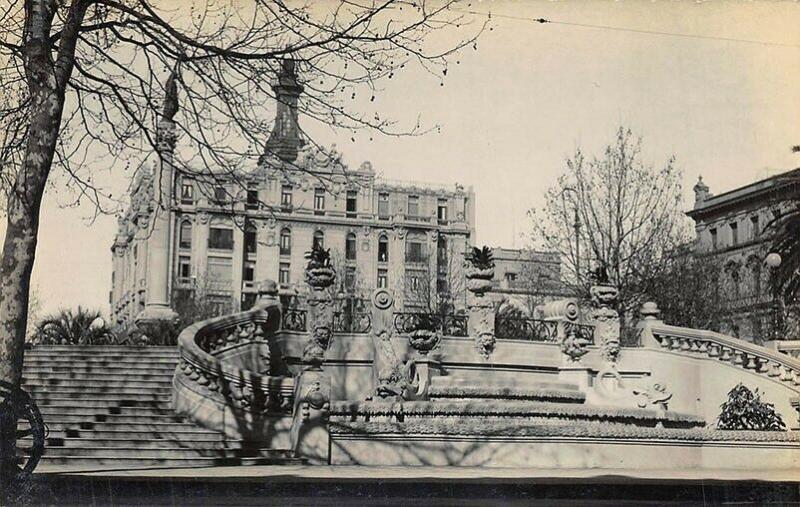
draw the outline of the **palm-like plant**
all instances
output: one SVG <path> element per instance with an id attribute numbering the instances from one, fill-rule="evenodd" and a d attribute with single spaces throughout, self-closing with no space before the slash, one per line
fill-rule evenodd
<path id="1" fill-rule="evenodd" d="M 74 311 L 70 309 L 62 310 L 56 314 L 49 315 L 40 321 L 37 325 L 33 335 L 33 344 L 61 344 L 76 345 L 109 344 L 114 343 L 114 335 L 107 327 L 99 311 L 86 309 L 80 306 Z"/>
<path id="2" fill-rule="evenodd" d="M 473 247 L 469 255 L 469 259 L 474 267 L 482 271 L 491 269 L 495 267 L 492 250 L 487 246 L 480 247 L 482 248 Z"/>
<path id="3" fill-rule="evenodd" d="M 793 171 L 789 176 L 788 186 L 790 191 L 789 207 L 767 224 L 767 228 L 773 232 L 771 251 L 779 254 L 781 258 L 780 265 L 774 268 L 773 276 L 771 276 L 773 293 L 780 297 L 785 305 L 792 305 L 797 303 L 798 296 L 800 296 L 800 173 Z M 800 151 L 800 147 L 795 147 L 795 151 Z"/>

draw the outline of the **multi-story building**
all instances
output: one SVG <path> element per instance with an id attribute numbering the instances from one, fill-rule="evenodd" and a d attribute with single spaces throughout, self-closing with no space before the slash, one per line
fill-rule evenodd
<path id="1" fill-rule="evenodd" d="M 540 303 L 570 296 L 561 279 L 561 262 L 559 254 L 555 252 L 547 252 L 522 249 L 510 249 L 501 247 L 492 249 L 495 263 L 495 273 L 492 292 L 501 296 L 510 296 L 531 298 L 531 303 Z"/>
<path id="2" fill-rule="evenodd" d="M 796 179 L 800 174 L 800 169 L 794 169 L 718 195 L 712 195 L 707 185 L 700 179 L 694 187 L 695 205 L 686 215 L 694 220 L 696 232 L 695 253 L 699 255 L 710 255 L 718 259 L 723 273 L 726 313 L 721 331 L 756 341 L 771 339 L 769 330 L 774 329 L 776 301 L 770 289 L 770 273 L 764 262 L 771 242 L 771 234 L 768 226 L 786 207 L 789 200 L 797 197 Z"/>
<path id="3" fill-rule="evenodd" d="M 432 278 L 441 286 L 448 284 L 443 278 L 456 275 L 444 265 L 461 267 L 461 259 L 475 236 L 475 198 L 472 188 L 392 181 L 378 177 L 368 161 L 355 170 L 345 166 L 337 151 L 306 148 L 298 130 L 297 98 L 303 89 L 295 78 L 293 66 L 287 65 L 273 87 L 278 101 L 275 127 L 267 144 L 270 155 L 263 156 L 256 171 L 235 177 L 216 174 L 208 167 L 191 173 L 178 171 L 172 163 L 169 117 L 160 124 L 166 138 L 159 145 L 162 151 L 158 164 L 140 166 L 131 183 L 129 209 L 119 220 L 119 229 L 113 247 L 112 289 L 110 296 L 112 320 L 122 326 L 135 320 L 150 306 L 166 313 L 177 290 L 204 291 L 204 296 L 225 305 L 232 300 L 246 308 L 255 300 L 257 280 L 276 279 L 283 291 L 304 291 L 305 254 L 315 243 L 331 250 L 344 289 L 386 287 L 393 289 L 400 304 Z"/>

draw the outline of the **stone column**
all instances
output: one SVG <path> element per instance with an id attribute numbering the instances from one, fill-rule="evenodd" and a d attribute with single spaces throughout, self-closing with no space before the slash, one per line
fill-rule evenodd
<path id="1" fill-rule="evenodd" d="M 417 385 L 410 375 L 410 362 L 405 364 L 401 362 L 396 353 L 392 344 L 392 339 L 394 332 L 393 307 L 394 301 L 392 295 L 385 289 L 376 289 L 372 295 L 372 306 L 371 310 L 372 324 L 370 336 L 373 346 L 373 366 L 372 364 L 374 394 L 380 398 L 398 401 L 415 397 Z"/>
<path id="2" fill-rule="evenodd" d="M 639 330 L 640 342 L 642 347 L 660 349 L 660 344 L 653 335 L 651 327 L 654 324 L 664 324 L 659 318 L 660 312 L 655 302 L 645 302 L 640 309 L 640 314 L 641 318 L 637 324 L 637 329 Z"/>
<path id="3" fill-rule="evenodd" d="M 333 301 L 329 288 L 334 283 L 336 274 L 331 265 L 328 250 L 314 249 L 307 255 L 309 261 L 305 271 L 306 281 L 310 289 L 307 301 L 308 306 L 307 327 L 309 337 L 302 355 L 302 361 L 312 369 L 319 370 L 324 360 L 324 356 L 332 336 L 334 312 Z"/>
<path id="4" fill-rule="evenodd" d="M 615 371 L 620 351 L 620 335 L 621 331 L 619 315 L 616 309 L 618 297 L 618 289 L 611 285 L 595 285 L 590 288 L 590 294 L 593 306 L 591 317 L 595 326 L 594 335 L 594 342 L 600 347 L 605 367 Z"/>
<path id="5" fill-rule="evenodd" d="M 174 72 L 168 81 L 163 116 L 157 127 L 157 146 L 159 159 L 154 170 L 152 182 L 153 187 L 152 220 L 149 236 L 146 260 L 147 264 L 147 286 L 145 308 L 136 318 L 136 324 L 147 334 L 156 330 L 159 325 L 174 322 L 178 315 L 170 308 L 169 278 L 171 274 L 171 257 L 170 246 L 171 226 L 170 221 L 171 209 L 174 152 L 176 141 L 174 115 L 177 111 L 177 87 Z"/>
<path id="6" fill-rule="evenodd" d="M 478 267 L 473 259 L 465 262 L 465 272 L 467 288 L 468 334 L 473 337 L 478 352 L 484 359 L 488 359 L 494 351 L 496 343 L 495 334 L 495 324 L 494 303 L 486 293 L 490 290 L 494 273 L 494 265 L 489 254 L 490 267 Z"/>

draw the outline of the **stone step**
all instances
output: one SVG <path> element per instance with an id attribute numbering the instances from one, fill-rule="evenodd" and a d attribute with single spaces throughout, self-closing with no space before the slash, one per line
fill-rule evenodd
<path id="1" fill-rule="evenodd" d="M 66 400 L 71 400 L 76 403 L 83 403 L 83 401 L 107 401 L 114 404 L 110 406 L 128 406 L 130 402 L 145 403 L 152 402 L 156 402 L 160 404 L 170 404 L 172 399 L 171 392 L 164 390 L 154 391 L 135 393 L 97 392 L 29 392 L 39 407 L 48 406 L 56 406 Z"/>
<path id="2" fill-rule="evenodd" d="M 90 467 L 94 469 L 105 467 L 118 468 L 123 467 L 128 469 L 162 467 L 167 468 L 191 468 L 225 466 L 287 465 L 302 465 L 306 463 L 304 459 L 285 457 L 282 453 L 276 456 L 248 457 L 167 457 L 158 453 L 154 455 L 144 455 L 140 453 L 136 457 L 108 455 L 78 456 L 73 455 L 51 456 L 43 456 L 37 471 L 46 471 L 48 466 Z"/>
<path id="3" fill-rule="evenodd" d="M 508 388 L 508 387 L 520 389 L 546 389 L 569 390 L 573 391 L 580 390 L 578 385 L 570 383 L 554 381 L 542 382 L 510 382 L 502 383 L 498 381 L 482 381 L 478 382 L 474 379 L 441 375 L 431 377 L 431 386 L 475 386 L 491 388 Z"/>
<path id="4" fill-rule="evenodd" d="M 76 423 L 48 423 L 48 439 L 64 439 L 69 440 L 100 439 L 112 441 L 123 441 L 127 440 L 138 441 L 182 441 L 186 440 L 210 442 L 223 442 L 227 440 L 223 434 L 210 430 L 199 428 L 187 423 L 182 424 L 174 423 L 175 429 L 170 429 L 167 424 L 157 425 L 148 429 L 141 429 L 147 425 L 97 423 L 92 429 L 84 430 L 78 428 Z M 126 428 L 131 429 L 98 429 L 101 427 Z"/>
<path id="5" fill-rule="evenodd" d="M 36 345 L 25 351 L 25 354 L 57 353 L 74 354 L 87 354 L 92 355 L 107 354 L 111 355 L 134 354 L 141 357 L 156 355 L 178 355 L 178 350 L 177 346 L 156 346 L 148 347 L 116 345 Z"/>
<path id="6" fill-rule="evenodd" d="M 141 418 L 131 421 L 127 421 L 119 416 L 104 422 L 94 421 L 93 418 L 69 421 L 59 416 L 55 418 L 49 418 L 46 422 L 49 432 L 57 432 L 76 437 L 80 436 L 101 435 L 106 433 L 110 435 L 127 433 L 164 434 L 170 434 L 186 432 L 212 435 L 222 438 L 222 434 L 196 425 L 190 422 L 178 422 L 168 419 L 159 419 Z"/>
<path id="7" fill-rule="evenodd" d="M 57 421 L 64 423 L 79 423 L 87 428 L 91 428 L 92 424 L 109 422 L 116 423 L 133 423 L 146 424 L 166 422 L 186 422 L 184 417 L 175 415 L 172 411 L 164 410 L 156 413 L 151 409 L 145 409 L 138 407 L 125 408 L 113 411 L 120 413 L 99 412 L 71 410 L 66 410 L 62 407 L 41 407 L 40 411 L 46 423 Z"/>
<path id="8" fill-rule="evenodd" d="M 158 398 L 170 399 L 172 393 L 171 389 L 158 387 L 146 388 L 136 388 L 124 387 L 108 388 L 100 386 L 88 386 L 84 388 L 69 388 L 36 386 L 35 388 L 29 388 L 25 390 L 37 401 L 53 398 L 94 399 L 139 399 L 146 400 Z"/>
<path id="9" fill-rule="evenodd" d="M 178 362 L 180 356 L 140 356 L 135 354 L 123 355 L 98 355 L 92 356 L 88 355 L 50 354 L 34 354 L 29 352 L 24 355 L 24 365 L 55 364 L 76 364 L 80 363 L 93 364 L 101 364 L 111 366 L 119 364 L 131 365 L 140 364 L 174 364 Z"/>
<path id="10" fill-rule="evenodd" d="M 226 449 L 220 445 L 214 446 L 207 445 L 194 448 L 184 447 L 179 442 L 172 442 L 172 446 L 163 448 L 143 449 L 139 447 L 122 447 L 118 446 L 110 447 L 104 446 L 90 447 L 86 446 L 80 447 L 69 447 L 45 446 L 44 457 L 69 456 L 112 456 L 120 458 L 157 459 L 161 457 L 178 458 L 204 457 L 209 458 L 249 458 L 260 457 L 263 453 L 268 456 L 277 454 L 281 457 L 285 457 L 285 453 L 277 453 L 269 449 Z"/>
<path id="11" fill-rule="evenodd" d="M 431 401 L 438 400 L 520 400 L 580 404 L 585 402 L 586 397 L 584 393 L 578 390 L 558 388 L 552 388 L 545 385 L 541 387 L 530 387 L 526 386 L 521 388 L 509 387 L 457 385 L 430 385 L 428 394 Z"/>
<path id="12" fill-rule="evenodd" d="M 90 363 L 60 364 L 62 365 L 40 363 L 33 365 L 25 364 L 25 372 L 29 375 L 36 373 L 58 374 L 71 372 L 90 373 L 134 373 L 138 374 L 145 373 L 173 374 L 175 369 L 175 364 L 124 364 L 117 363 L 106 365 L 99 363 Z"/>
<path id="13" fill-rule="evenodd" d="M 147 450 L 163 449 L 170 451 L 177 448 L 181 449 L 198 450 L 206 451 L 210 449 L 225 451 L 235 451 L 239 450 L 254 451 L 252 447 L 248 447 L 248 443 L 241 440 L 210 439 L 207 435 L 200 435 L 207 438 L 196 438 L 191 434 L 184 434 L 169 436 L 165 438 L 155 438 L 151 435 L 145 434 L 138 435 L 140 438 L 126 438 L 118 437 L 107 438 L 93 435 L 87 438 L 77 437 L 55 436 L 51 435 L 46 438 L 46 448 L 73 449 L 114 448 L 122 449 L 127 452 L 134 449 Z M 22 439 L 23 447 L 30 447 L 26 443 L 29 439 Z M 79 454 L 83 451 L 79 450 L 75 452 Z M 257 453 L 251 452 L 252 456 Z"/>
<path id="14" fill-rule="evenodd" d="M 555 422 L 574 421 L 606 423 L 618 423 L 626 426 L 684 428 L 702 427 L 706 424 L 703 419 L 693 415 L 644 409 L 595 406 L 569 403 L 557 403 L 517 400 L 449 400 L 445 401 L 408 401 L 400 403 L 377 401 L 339 401 L 331 403 L 330 413 L 331 421 L 342 422 L 354 422 L 368 425 L 373 421 L 397 421 L 402 424 L 412 421 L 425 424 L 429 421 L 461 421 L 465 424 L 495 424 L 500 421 L 516 420 L 528 424 L 551 424 Z"/>
<path id="15" fill-rule="evenodd" d="M 124 370 L 114 371 L 80 372 L 81 371 L 60 372 L 56 373 L 50 372 L 30 372 L 24 369 L 23 376 L 24 381 L 33 380 L 49 379 L 68 380 L 77 380 L 100 383 L 107 381 L 120 380 L 142 380 L 171 381 L 173 376 L 172 372 L 156 373 L 149 372 L 135 373 L 129 373 Z"/>
<path id="16" fill-rule="evenodd" d="M 170 398 L 162 399 L 148 399 L 140 400 L 127 398 L 115 399 L 91 399 L 57 398 L 52 398 L 43 398 L 37 399 L 37 404 L 41 410 L 46 408 L 51 409 L 57 408 L 85 412 L 89 410 L 103 409 L 104 410 L 114 410 L 122 408 L 153 409 L 171 410 Z"/>
<path id="17" fill-rule="evenodd" d="M 68 389 L 94 388 L 105 387 L 110 389 L 123 388 L 148 389 L 171 389 L 172 383 L 172 379 L 161 378 L 157 379 L 135 380 L 127 379 L 123 377 L 98 381 L 87 382 L 83 379 L 68 379 L 57 377 L 39 377 L 41 378 L 23 379 L 22 387 L 27 390 L 46 389 L 54 387 Z"/>

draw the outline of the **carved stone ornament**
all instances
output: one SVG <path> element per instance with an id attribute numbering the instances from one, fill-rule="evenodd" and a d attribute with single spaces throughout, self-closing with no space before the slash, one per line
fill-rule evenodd
<path id="1" fill-rule="evenodd" d="M 405 228 L 396 224 L 393 224 L 393 229 L 398 240 L 402 240 L 405 238 L 406 232 Z"/>
<path id="2" fill-rule="evenodd" d="M 633 388 L 633 393 L 637 398 L 637 406 L 640 408 L 647 408 L 654 407 L 660 411 L 666 411 L 668 408 L 668 401 L 672 398 L 673 394 L 667 387 L 666 383 L 654 379 L 650 379 L 641 386 Z"/>
<path id="3" fill-rule="evenodd" d="M 236 214 L 233 216 L 233 220 L 236 226 L 240 228 L 244 226 L 245 220 L 245 215 Z"/>
<path id="4" fill-rule="evenodd" d="M 585 356 L 589 351 L 588 347 L 592 342 L 576 333 L 574 327 L 571 327 L 570 330 L 564 338 L 561 344 L 561 351 L 568 357 L 570 362 L 576 363 L 580 363 L 583 356 Z"/>
<path id="5" fill-rule="evenodd" d="M 209 214 L 205 212 L 198 212 L 197 215 L 197 220 L 202 224 L 206 224 L 209 222 L 210 218 Z"/>
<path id="6" fill-rule="evenodd" d="M 430 231 L 430 236 L 429 234 L 430 241 L 434 243 L 438 242 L 439 235 L 439 231 L 434 229 Z"/>
<path id="7" fill-rule="evenodd" d="M 365 237 L 369 237 L 372 231 L 372 229 L 370 226 L 366 225 L 363 225 L 361 229 L 362 235 Z"/>
<path id="8" fill-rule="evenodd" d="M 265 222 L 266 226 L 271 229 L 275 229 L 276 225 L 277 227 L 277 222 L 275 218 L 269 217 Z"/>
<path id="9" fill-rule="evenodd" d="M 392 306 L 393 302 L 393 298 L 391 294 L 388 290 L 384 289 L 379 289 L 374 292 L 372 298 L 373 305 L 377 308 L 383 310 L 387 309 Z"/>
<path id="10" fill-rule="evenodd" d="M 325 405 L 329 401 L 322 391 L 321 384 L 319 381 L 315 381 L 309 387 L 304 396 L 304 401 L 308 403 L 310 407 L 316 410 L 321 410 Z"/>
<path id="11" fill-rule="evenodd" d="M 413 362 L 404 363 L 399 360 L 391 343 L 391 334 L 385 330 L 377 335 L 373 335 L 373 343 L 375 347 L 376 384 L 375 393 L 379 398 L 403 398 L 416 391 L 417 386 L 412 372 Z"/>
<path id="12" fill-rule="evenodd" d="M 270 232 L 267 236 L 266 241 L 267 246 L 271 247 L 276 245 L 276 236 L 274 232 Z"/>

